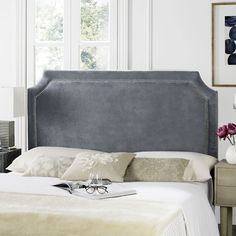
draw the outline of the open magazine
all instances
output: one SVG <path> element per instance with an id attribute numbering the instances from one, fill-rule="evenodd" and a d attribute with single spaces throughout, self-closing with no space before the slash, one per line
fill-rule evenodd
<path id="1" fill-rule="evenodd" d="M 58 184 L 52 186 L 57 187 L 69 192 L 71 194 L 82 197 L 90 199 L 102 199 L 119 197 L 137 194 L 136 190 L 134 189 L 130 189 L 126 187 L 121 184 L 115 183 L 107 185 L 93 185 L 89 186 L 81 182 L 75 182 L 77 183 L 71 182 L 66 182 Z"/>

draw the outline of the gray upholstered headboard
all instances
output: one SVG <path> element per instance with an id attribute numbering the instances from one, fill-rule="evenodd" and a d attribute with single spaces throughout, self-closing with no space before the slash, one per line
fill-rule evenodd
<path id="1" fill-rule="evenodd" d="M 38 85 L 28 90 L 29 148 L 40 146 L 54 146 L 75 147 L 108 151 L 122 151 L 167 150 L 192 151 L 209 154 L 217 157 L 217 139 L 215 132 L 217 125 L 217 93 L 205 85 L 197 72 L 142 72 L 92 71 L 46 71 L 42 79 Z"/>

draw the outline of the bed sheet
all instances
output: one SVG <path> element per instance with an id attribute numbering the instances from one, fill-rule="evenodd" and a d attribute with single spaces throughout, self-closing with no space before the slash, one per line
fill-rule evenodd
<path id="1" fill-rule="evenodd" d="M 201 189 L 206 195 L 210 203 L 211 204 L 213 200 L 213 183 L 211 178 L 209 181 L 203 182 L 193 182 L 192 184 L 199 186 Z M 47 185 L 47 182 L 50 186 L 52 181 L 53 182 L 58 183 L 58 178 L 40 177 L 30 177 L 32 178 L 31 180 L 29 179 L 30 182 L 38 181 L 39 183 L 43 182 L 42 183 Z M 24 174 L 17 172 L 10 172 L 6 174 L 9 176 L 21 176 Z M 178 186 L 178 183 L 174 183 L 166 182 L 164 183 L 168 185 L 175 184 L 173 185 L 177 184 Z M 184 185 L 181 184 L 181 188 L 184 188 Z M 154 183 L 158 185 L 162 183 Z M 59 180 L 59 182 L 62 182 L 62 180 Z M 132 183 L 135 184 L 135 182 Z M 33 189 L 29 190 L 32 191 L 32 190 Z M 51 191 L 50 190 L 49 195 Z M 37 191 L 39 190 L 34 190 Z M 144 184 L 146 184 L 145 182 Z"/>
<path id="2" fill-rule="evenodd" d="M 173 204 L 178 204 L 181 209 L 182 214 L 180 214 L 166 227 L 161 236 L 172 236 L 176 235 L 183 236 L 215 236 L 219 235 L 216 219 L 210 205 L 207 197 L 208 189 L 205 184 L 179 183 L 167 183 L 130 182 L 121 184 L 123 185 L 136 190 L 138 194 L 133 196 L 123 197 L 122 199 L 136 200 L 155 201 Z M 63 196 L 67 196 L 69 195 L 66 191 L 50 186 L 62 182 L 59 178 L 35 177 L 25 177 L 12 173 L 10 174 L 0 174 L 0 192 L 9 192 L 24 193 L 48 195 Z M 116 201 L 120 201 L 121 197 L 113 200 Z"/>

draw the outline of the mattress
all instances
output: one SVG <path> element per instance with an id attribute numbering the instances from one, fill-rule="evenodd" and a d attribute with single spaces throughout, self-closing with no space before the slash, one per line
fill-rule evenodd
<path id="1" fill-rule="evenodd" d="M 181 208 L 181 212 L 178 213 L 175 218 L 171 220 L 162 232 L 161 236 L 185 236 L 189 235 L 194 236 L 215 236 L 219 235 L 216 220 L 211 208 L 208 200 L 209 190 L 209 183 L 200 183 L 196 184 L 188 183 L 174 183 L 126 182 L 128 183 L 121 183 L 128 188 L 136 189 L 137 195 L 130 196 L 114 199 L 113 201 L 118 202 L 124 199 L 144 201 L 156 201 L 165 203 L 176 204 Z M 55 184 L 62 182 L 59 178 L 36 177 L 24 177 L 13 173 L 8 174 L 0 174 L 0 192 L 21 193 L 41 195 L 66 196 L 70 195 L 65 191 L 51 186 Z"/>

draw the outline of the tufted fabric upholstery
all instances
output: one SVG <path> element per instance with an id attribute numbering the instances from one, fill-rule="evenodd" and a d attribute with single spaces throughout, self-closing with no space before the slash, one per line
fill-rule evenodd
<path id="1" fill-rule="evenodd" d="M 138 151 L 193 151 L 212 155 L 217 157 L 218 146 L 215 131 L 217 127 L 218 112 L 217 107 L 217 93 L 206 86 L 201 79 L 198 72 L 154 71 L 150 72 L 132 71 L 121 72 L 117 71 L 46 71 L 41 81 L 35 87 L 28 89 L 29 148 L 40 146 L 58 146 L 94 149 L 110 152 L 125 151 L 129 152 Z"/>

